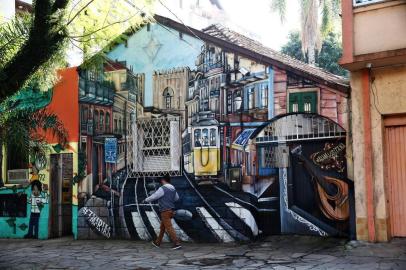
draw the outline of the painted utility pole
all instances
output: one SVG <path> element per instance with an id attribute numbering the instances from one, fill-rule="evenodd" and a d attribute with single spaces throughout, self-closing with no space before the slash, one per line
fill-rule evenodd
<path id="1" fill-rule="evenodd" d="M 113 232 L 113 235 L 117 235 L 115 233 L 114 208 L 114 196 L 112 182 L 112 170 L 113 164 L 116 164 L 117 158 L 117 138 L 105 138 L 105 162 L 108 166 L 108 178 L 110 185 L 110 212 L 109 210 L 110 216 L 110 224 L 112 228 Z"/>

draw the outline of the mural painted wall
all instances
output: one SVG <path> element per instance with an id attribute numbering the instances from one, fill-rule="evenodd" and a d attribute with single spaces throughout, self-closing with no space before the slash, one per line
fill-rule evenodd
<path id="1" fill-rule="evenodd" d="M 134 34 L 128 39 L 127 43 L 119 45 L 107 54 L 111 60 L 126 61 L 126 65 L 131 68 L 134 73 L 141 73 L 145 74 L 145 97 L 144 106 L 148 107 L 153 105 L 153 75 L 155 71 L 164 70 L 180 67 L 187 67 L 194 68 L 196 55 L 200 52 L 203 42 L 189 35 L 182 34 L 178 31 L 159 24 L 151 24 L 144 27 Z"/>
<path id="2" fill-rule="evenodd" d="M 10 171 L 5 186 L 0 188 L 0 237 L 11 238 L 34 238 L 45 239 L 49 237 L 56 237 L 66 235 L 76 235 L 77 221 L 77 187 L 74 183 L 74 177 L 77 173 L 78 133 L 78 106 L 77 77 L 76 68 L 71 68 L 59 72 L 60 80 L 53 90 L 51 99 L 46 106 L 46 110 L 55 114 L 63 124 L 68 134 L 66 147 L 62 147 L 52 133 L 41 134 L 45 139 L 47 143 L 45 154 L 36 154 L 35 150 L 29 158 L 29 164 L 15 170 Z"/>
<path id="3" fill-rule="evenodd" d="M 281 67 L 264 64 L 209 42 L 202 42 L 174 29 L 167 29 L 158 24 L 151 24 L 138 31 L 124 44 L 119 45 L 109 53 L 109 57 L 123 62 L 145 78 L 145 83 L 138 93 L 145 93 L 144 115 L 132 123 L 134 163 L 130 170 L 113 173 L 111 182 L 107 177 L 103 181 L 103 187 L 98 186 L 89 198 L 81 203 L 78 220 L 78 238 L 128 238 L 146 240 L 154 239 L 158 235 L 160 219 L 157 205 L 141 202 L 159 187 L 157 177 L 165 172 L 170 172 L 180 196 L 173 224 L 178 236 L 184 241 L 227 242 L 251 240 L 263 235 L 285 233 L 353 237 L 353 183 L 346 178 L 345 141 L 347 122 L 347 95 L 342 92 Z M 175 167 L 180 155 L 181 166 Z"/>

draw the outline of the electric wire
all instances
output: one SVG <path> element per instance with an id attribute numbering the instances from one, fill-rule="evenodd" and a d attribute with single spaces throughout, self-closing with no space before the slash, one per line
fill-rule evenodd
<path id="1" fill-rule="evenodd" d="M 158 0 L 162 6 L 163 6 L 172 14 L 189 30 L 189 32 L 203 43 L 205 43 L 202 39 L 195 34 L 183 21 L 171 10 L 160 0 Z"/>

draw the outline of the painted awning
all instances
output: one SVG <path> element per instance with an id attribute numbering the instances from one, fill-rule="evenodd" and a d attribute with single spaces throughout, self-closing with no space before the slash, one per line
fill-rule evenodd
<path id="1" fill-rule="evenodd" d="M 254 128 L 249 128 L 251 129 L 247 129 L 243 130 L 232 144 L 231 147 L 238 150 L 244 151 L 245 147 L 248 143 L 249 139 L 253 133 L 256 129 Z"/>

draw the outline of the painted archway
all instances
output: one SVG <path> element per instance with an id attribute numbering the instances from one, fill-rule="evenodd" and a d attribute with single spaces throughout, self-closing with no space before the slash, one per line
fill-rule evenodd
<path id="1" fill-rule="evenodd" d="M 341 126 L 330 119 L 317 114 L 296 113 L 278 116 L 259 127 L 250 137 L 249 144 L 245 149 L 253 149 L 256 157 L 257 179 L 265 178 L 273 175 L 280 181 L 273 187 L 279 189 L 280 217 L 280 233 L 314 234 L 322 236 L 354 236 L 354 205 L 353 184 L 351 180 L 347 179 L 346 170 L 346 131 Z"/>

